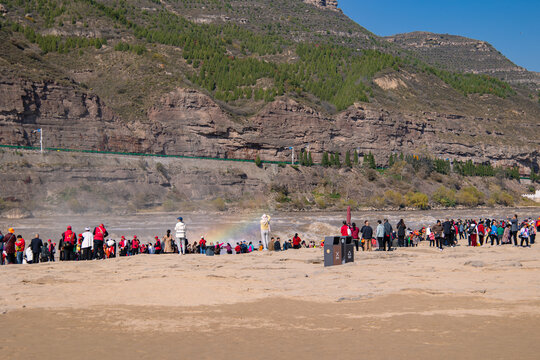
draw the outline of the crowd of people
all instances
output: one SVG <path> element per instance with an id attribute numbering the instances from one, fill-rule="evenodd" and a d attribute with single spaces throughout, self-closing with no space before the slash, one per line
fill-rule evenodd
<path id="1" fill-rule="evenodd" d="M 403 218 L 398 222 L 394 229 L 387 219 L 377 221 L 375 230 L 371 227 L 369 221 L 365 221 L 362 228 L 358 228 L 355 223 L 344 221 L 341 230 L 341 236 L 352 236 L 357 252 L 361 246 L 363 251 L 370 251 L 374 248 L 380 251 L 389 251 L 396 247 L 417 247 L 420 241 L 429 241 L 429 246 L 443 250 L 444 247 L 455 247 L 460 240 L 467 240 L 467 246 L 480 246 L 487 245 L 496 246 L 510 244 L 516 246 L 529 247 L 535 243 L 536 234 L 540 229 L 540 216 L 536 221 L 531 218 L 519 221 L 515 214 L 512 218 L 504 219 L 475 219 L 460 220 L 448 219 L 444 221 L 438 220 L 435 224 L 417 229 L 412 229 L 405 225 Z"/>
<path id="2" fill-rule="evenodd" d="M 250 241 L 226 242 L 207 242 L 204 236 L 190 244 L 186 236 L 186 225 L 181 217 L 177 218 L 173 236 L 170 229 L 161 239 L 157 236 L 151 241 L 143 242 L 136 235 L 129 239 L 122 236 L 118 242 L 110 238 L 105 226 L 101 224 L 93 228 L 87 227 L 78 235 L 69 225 L 61 235 L 58 244 L 50 239 L 43 241 L 38 233 L 28 242 L 20 235 L 15 235 L 14 228 L 9 228 L 5 236 L 0 230 L 0 264 L 16 264 L 55 261 L 57 252 L 60 261 L 70 261 L 103 259 L 144 254 L 176 253 L 181 254 L 203 254 L 209 256 L 225 254 L 242 254 L 257 251 L 284 251 L 290 249 L 311 248 L 324 246 L 324 241 L 318 244 L 314 241 L 303 241 L 297 233 L 289 239 L 283 241 L 278 237 L 270 237 L 270 216 L 264 214 L 260 219 L 261 233 L 261 240 L 257 242 Z M 399 247 L 416 247 L 422 241 L 429 241 L 429 246 L 441 249 L 458 245 L 460 240 L 467 240 L 466 246 L 497 246 L 508 245 L 529 247 L 535 243 L 536 234 L 540 229 L 540 216 L 536 221 L 532 219 L 518 220 L 518 215 L 505 219 L 477 219 L 457 220 L 449 219 L 416 229 L 409 228 L 402 219 L 393 227 L 387 219 L 377 221 L 375 230 L 367 219 L 360 228 L 354 223 L 343 222 L 340 230 L 341 236 L 351 236 L 357 251 L 389 251 Z"/>

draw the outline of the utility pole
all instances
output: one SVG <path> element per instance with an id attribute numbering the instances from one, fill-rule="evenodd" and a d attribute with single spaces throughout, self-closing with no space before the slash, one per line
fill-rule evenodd
<path id="1" fill-rule="evenodd" d="M 43 153 L 43 132 L 41 127 L 40 129 L 38 129 L 31 132 L 33 133 L 38 132 L 40 135 L 40 151 L 42 155 Z"/>
<path id="2" fill-rule="evenodd" d="M 294 154 L 295 156 L 294 151 L 294 147 L 290 147 L 288 148 L 292 150 L 291 155 L 292 159 L 291 157 L 291 164 L 294 165 Z"/>

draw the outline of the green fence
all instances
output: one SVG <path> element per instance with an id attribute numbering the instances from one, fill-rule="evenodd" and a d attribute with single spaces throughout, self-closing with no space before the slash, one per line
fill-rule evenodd
<path id="1" fill-rule="evenodd" d="M 155 157 L 166 158 L 194 159 L 207 160 L 225 161 L 240 162 L 255 163 L 255 160 L 245 159 L 219 158 L 196 156 L 175 155 L 161 154 L 140 153 L 105 151 L 91 150 L 77 149 L 55 148 L 48 147 L 43 149 L 49 151 L 82 153 L 103 154 L 107 154 L 125 156 Z M 14 145 L 0 145 L 0 148 L 4 148 L 26 150 L 35 150 L 39 151 L 40 147 Z M 262 163 L 273 164 L 290 164 L 289 162 L 279 161 L 273 161 L 263 160 Z"/>

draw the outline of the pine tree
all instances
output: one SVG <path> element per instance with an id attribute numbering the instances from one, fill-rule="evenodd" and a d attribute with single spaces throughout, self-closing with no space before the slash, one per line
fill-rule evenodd
<path id="1" fill-rule="evenodd" d="M 313 166 L 313 161 L 312 157 L 311 152 L 308 152 L 308 166 Z"/>
<path id="2" fill-rule="evenodd" d="M 334 166 L 339 167 L 341 167 L 341 165 L 339 157 L 339 153 L 337 151 L 334 155 Z"/>
<path id="3" fill-rule="evenodd" d="M 327 152 L 326 151 L 324 152 L 323 153 L 321 164 L 324 167 L 328 167 L 330 165 L 329 161 L 329 157 Z"/>
<path id="4" fill-rule="evenodd" d="M 374 156 L 371 152 L 368 155 L 368 164 L 371 169 L 376 169 L 376 164 Z"/>
<path id="5" fill-rule="evenodd" d="M 388 162 L 388 166 L 391 167 L 395 164 L 394 154 L 393 156 L 393 154 L 390 154 Z"/>
<path id="6" fill-rule="evenodd" d="M 357 151 L 355 148 L 354 153 L 354 164 L 357 165 L 359 164 L 359 156 Z"/>
<path id="7" fill-rule="evenodd" d="M 256 166 L 260 167 L 262 166 L 262 162 L 259 155 L 257 155 L 255 161 Z"/>
<path id="8" fill-rule="evenodd" d="M 345 165 L 348 167 L 352 167 L 352 165 L 350 157 L 350 152 L 348 149 L 345 156 Z"/>
<path id="9" fill-rule="evenodd" d="M 402 151 L 400 154 L 400 161 L 404 161 L 404 155 Z"/>

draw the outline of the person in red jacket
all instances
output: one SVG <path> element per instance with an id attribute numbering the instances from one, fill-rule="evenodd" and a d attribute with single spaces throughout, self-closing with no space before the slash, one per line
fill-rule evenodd
<path id="1" fill-rule="evenodd" d="M 22 264 L 23 262 L 23 257 L 25 249 L 25 241 L 22 237 L 21 235 L 18 235 L 15 242 L 16 258 L 17 264 Z"/>
<path id="2" fill-rule="evenodd" d="M 139 249 L 140 245 L 139 241 L 136 235 L 135 235 L 132 241 L 132 255 L 135 255 L 139 253 Z"/>
<path id="3" fill-rule="evenodd" d="M 154 248 L 155 250 L 155 254 L 160 254 L 162 249 L 161 242 L 157 235 L 155 238 L 155 244 Z"/>
<path id="4" fill-rule="evenodd" d="M 15 254 L 16 253 L 15 248 L 16 237 L 14 234 L 14 229 L 9 227 L 8 232 L 2 240 L 5 244 L 4 246 L 4 250 L 6 253 L 6 259 L 8 264 L 14 264 L 16 263 L 16 259 Z"/>
<path id="5" fill-rule="evenodd" d="M 480 245 L 481 247 L 483 244 L 484 240 L 485 230 L 484 226 L 483 221 L 480 221 L 478 224 L 477 228 Z"/>
<path id="6" fill-rule="evenodd" d="M 348 226 L 346 221 L 343 221 L 343 224 L 340 230 L 341 230 L 341 235 L 344 236 L 350 236 L 350 227 Z"/>
<path id="7" fill-rule="evenodd" d="M 241 254 L 241 247 L 239 243 L 237 243 L 235 247 L 235 250 L 236 254 Z"/>
<path id="8" fill-rule="evenodd" d="M 72 231 L 72 227 L 68 226 L 66 231 L 62 234 L 63 245 L 64 251 L 64 259 L 65 261 L 69 261 L 74 259 L 74 247 L 76 239 L 76 234 Z"/>
<path id="9" fill-rule="evenodd" d="M 94 251 L 93 258 L 96 259 L 103 259 L 104 257 L 104 241 L 108 234 L 103 224 L 100 224 L 99 226 L 95 228 L 93 233 L 94 237 Z"/>
<path id="10" fill-rule="evenodd" d="M 301 241 L 302 241 L 300 237 L 299 237 L 297 233 L 296 232 L 292 240 L 293 244 L 293 248 L 296 249 L 300 249 L 301 247 Z"/>

